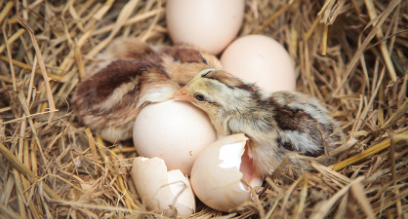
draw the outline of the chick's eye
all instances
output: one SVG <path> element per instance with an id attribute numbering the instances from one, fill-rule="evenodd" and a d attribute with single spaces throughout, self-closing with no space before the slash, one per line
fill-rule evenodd
<path id="1" fill-rule="evenodd" d="M 205 99 L 204 95 L 200 94 L 195 94 L 194 96 L 196 100 L 200 101 L 204 101 Z"/>

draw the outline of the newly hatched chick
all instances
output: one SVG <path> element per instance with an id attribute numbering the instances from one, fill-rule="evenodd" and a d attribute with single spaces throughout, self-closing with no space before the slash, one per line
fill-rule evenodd
<path id="1" fill-rule="evenodd" d="M 270 174 L 280 163 L 286 154 L 293 153 L 315 157 L 324 154 L 324 144 L 328 145 L 329 152 L 334 146 L 330 143 L 342 141 L 342 133 L 338 131 L 339 125 L 329 114 L 328 110 L 320 104 L 318 99 L 296 92 L 266 92 L 261 90 L 254 84 L 247 83 L 227 72 L 217 69 L 205 69 L 195 76 L 190 83 L 175 93 L 174 97 L 188 100 L 206 112 L 220 137 L 236 133 L 245 133 L 250 139 L 248 147 L 250 156 L 253 160 L 257 174 L 263 175 Z M 295 176 L 303 172 L 302 165 L 297 165 L 300 167 L 293 171 Z M 295 158 L 291 161 L 299 164 Z"/>
<path id="2" fill-rule="evenodd" d="M 115 40 L 105 52 L 99 55 L 98 60 L 90 68 L 86 78 L 82 80 L 73 93 L 71 101 L 75 115 L 86 125 L 106 140 L 113 142 L 117 140 L 123 140 L 131 138 L 134 121 L 142 108 L 151 103 L 164 101 L 170 98 L 174 92 L 193 78 L 197 72 L 210 66 L 221 68 L 220 63 L 215 57 L 192 46 L 182 45 L 169 48 L 165 47 L 154 48 L 135 38 Z"/>

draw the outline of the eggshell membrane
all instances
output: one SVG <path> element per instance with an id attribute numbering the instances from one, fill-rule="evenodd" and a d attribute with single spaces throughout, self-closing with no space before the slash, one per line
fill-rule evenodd
<path id="1" fill-rule="evenodd" d="M 170 100 L 164 102 L 150 105 L 146 107 L 141 111 L 136 120 L 134 125 L 133 138 L 134 144 L 139 155 L 150 158 L 157 157 L 163 159 L 166 163 L 168 170 L 180 169 L 182 173 L 189 175 L 193 164 L 196 158 L 203 149 L 215 141 L 217 137 L 216 132 L 206 114 L 201 110 L 188 102 L 180 100 Z"/>
<path id="2" fill-rule="evenodd" d="M 187 216 L 193 214 L 195 211 L 195 197 L 190 185 L 189 181 L 179 170 L 175 170 L 167 172 L 167 168 L 164 161 L 159 158 L 153 158 L 151 159 L 138 157 L 134 160 L 131 175 L 138 193 L 147 209 L 154 212 L 166 214 L 168 216 L 174 216 L 175 212 L 168 206 L 174 205 L 179 216 Z"/>
<path id="3" fill-rule="evenodd" d="M 219 54 L 236 36 L 242 24 L 245 6 L 245 0 L 168 0 L 166 4 L 166 20 L 170 36 L 175 43 L 185 43 L 195 45 L 213 54 Z"/>
<path id="4" fill-rule="evenodd" d="M 235 134 L 223 138 L 213 143 L 204 150 L 195 161 L 191 174 L 191 183 L 193 190 L 197 196 L 202 202 L 211 207 L 218 210 L 227 212 L 232 211 L 247 201 L 251 200 L 251 194 L 249 190 L 241 181 L 244 174 L 240 172 L 241 158 L 244 152 L 247 139 L 244 134 Z M 251 186 L 261 186 L 262 180 L 250 178 Z"/>
<path id="5" fill-rule="evenodd" d="M 261 35 L 249 35 L 237 39 L 228 46 L 221 56 L 221 62 L 224 70 L 248 82 L 255 83 L 263 89 L 269 91 L 296 91 L 296 78 L 294 66 L 292 59 L 284 47 L 280 43 L 269 37 Z"/>

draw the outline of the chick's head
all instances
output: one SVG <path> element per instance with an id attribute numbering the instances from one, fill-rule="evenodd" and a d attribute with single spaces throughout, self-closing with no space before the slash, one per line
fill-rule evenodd
<path id="1" fill-rule="evenodd" d="M 182 88 L 173 95 L 174 97 L 184 99 L 189 101 L 206 112 L 211 116 L 214 116 L 218 114 L 228 114 L 239 113 L 248 108 L 251 101 L 254 89 L 255 89 L 253 85 L 245 82 L 229 73 L 218 69 L 204 69 L 197 74 L 186 86 Z"/>

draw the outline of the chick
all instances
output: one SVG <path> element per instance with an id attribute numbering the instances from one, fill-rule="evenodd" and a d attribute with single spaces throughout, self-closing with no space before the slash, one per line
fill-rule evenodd
<path id="1" fill-rule="evenodd" d="M 250 158 L 253 160 L 257 175 L 269 175 L 280 163 L 287 154 L 293 153 L 315 157 L 324 154 L 324 144 L 328 145 L 329 152 L 334 147 L 331 143 L 340 141 L 344 138 L 339 130 L 339 124 L 329 115 L 329 111 L 319 103 L 318 99 L 296 92 L 267 92 L 262 90 L 254 84 L 248 83 L 222 70 L 216 69 L 206 69 L 201 71 L 184 87 L 175 93 L 173 97 L 186 99 L 207 113 L 220 138 L 224 136 L 236 133 L 245 133 L 250 139 L 248 146 Z M 301 164 L 297 170 L 293 170 L 295 176 L 305 171 Z M 296 163 L 300 161 L 291 160 Z"/>
<path id="2" fill-rule="evenodd" d="M 143 107 L 152 103 L 164 101 L 171 98 L 172 94 L 188 82 L 201 70 L 210 67 L 222 67 L 217 58 L 192 46 L 186 45 L 180 45 L 173 47 L 159 47 L 155 48 L 135 38 L 115 40 L 104 52 L 98 55 L 98 60 L 89 67 L 86 78 L 78 84 L 72 95 L 71 102 L 74 112 L 78 119 L 106 140 L 113 142 L 117 140 L 124 140 L 132 137 L 133 124 L 137 116 Z"/>

